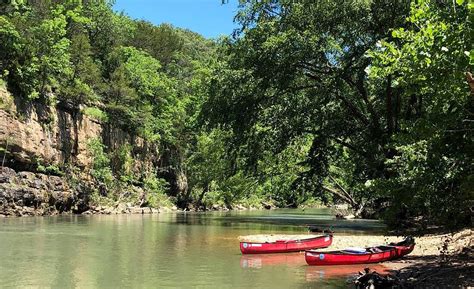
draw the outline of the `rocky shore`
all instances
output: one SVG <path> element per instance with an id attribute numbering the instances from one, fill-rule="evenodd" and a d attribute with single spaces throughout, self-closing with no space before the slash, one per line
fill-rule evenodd
<path id="1" fill-rule="evenodd" d="M 153 208 L 149 207 L 141 207 L 135 206 L 129 203 L 121 203 L 116 206 L 100 206 L 102 205 L 92 207 L 88 210 L 82 213 L 84 215 L 107 214 L 105 215 L 124 214 L 157 214 L 163 212 L 168 212 L 177 211 L 179 210 L 175 207 L 168 208 L 168 207 Z"/>
<path id="2" fill-rule="evenodd" d="M 80 213 L 88 209 L 88 200 L 86 195 L 79 189 L 71 189 L 61 177 L 25 171 L 17 172 L 10 168 L 3 166 L 0 170 L 0 215 L 7 216 L 23 216 L 46 215 L 53 215 L 65 212 L 73 212 Z"/>
<path id="3" fill-rule="evenodd" d="M 153 208 L 155 207 L 144 207 L 128 202 L 119 202 L 109 205 L 93 205 L 90 199 L 90 187 L 80 183 L 71 186 L 70 181 L 63 177 L 27 171 L 23 171 L 17 172 L 11 168 L 7 167 L 0 167 L 0 217 L 13 216 L 19 217 L 24 216 L 42 216 L 64 214 L 82 214 L 86 215 L 105 214 L 156 214 L 164 212 L 180 211 L 176 206 Z M 216 204 L 206 209 L 208 211 L 227 211 L 230 209 L 224 206 Z M 258 209 L 252 207 L 248 208 L 241 205 L 236 205 L 231 209 L 239 210 Z M 203 211 L 199 208 L 190 208 L 191 211 Z M 270 209 L 274 207 L 262 206 L 262 208 Z"/>
<path id="4" fill-rule="evenodd" d="M 387 270 L 378 273 L 383 275 L 390 274 L 393 280 L 397 280 L 397 284 L 392 287 L 386 288 L 472 288 L 474 285 L 474 260 L 474 232 L 471 228 L 455 233 L 442 233 L 425 235 L 420 237 L 415 237 L 415 248 L 412 253 L 401 259 L 382 263 Z M 331 250 L 343 249 L 349 247 L 366 247 L 400 241 L 401 237 L 394 236 L 360 235 L 341 235 L 335 234 Z M 372 270 L 377 268 L 376 264 L 360 265 L 360 272 L 365 268 Z"/>
<path id="5" fill-rule="evenodd" d="M 90 194 L 87 188 L 80 184 L 71 187 L 65 179 L 61 177 L 26 171 L 17 172 L 11 168 L 5 167 L 0 167 L 0 217 L 11 216 L 39 216 L 65 214 L 84 214 L 88 215 L 95 214 L 156 214 L 162 212 L 178 211 L 177 207 L 162 207 L 158 208 L 142 207 L 137 206 L 131 203 L 119 203 L 113 206 L 91 205 L 90 200 Z"/>

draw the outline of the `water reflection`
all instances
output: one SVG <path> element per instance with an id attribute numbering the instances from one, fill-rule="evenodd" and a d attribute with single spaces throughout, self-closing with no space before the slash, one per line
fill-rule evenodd
<path id="1" fill-rule="evenodd" d="M 242 268 L 255 268 L 259 269 L 265 266 L 285 265 L 288 266 L 301 266 L 306 265 L 304 254 L 304 251 L 299 253 L 279 254 L 266 254 L 246 255 L 242 255 L 240 259 L 240 264 Z"/>
<path id="2" fill-rule="evenodd" d="M 366 267 L 369 265 L 360 264 L 358 265 L 348 265 L 326 266 L 306 266 L 305 271 L 306 281 L 316 281 L 322 279 L 347 278 L 353 276 L 355 276 Z M 376 264 L 370 266 L 371 271 L 376 271 L 380 273 L 386 272 L 390 269 L 380 264 Z"/>
<path id="3" fill-rule="evenodd" d="M 321 279 L 340 279 L 358 275 L 359 272 L 369 265 L 353 265 L 331 266 L 308 266 L 305 261 L 304 252 L 299 253 L 283 254 L 266 254 L 246 255 L 242 255 L 240 259 L 240 264 L 241 268 L 260 269 L 273 266 L 288 266 L 292 267 L 301 266 L 305 266 L 305 277 L 306 281 L 317 281 Z M 382 274 L 387 273 L 390 269 L 380 264 L 370 265 L 371 271 L 376 271 Z"/>

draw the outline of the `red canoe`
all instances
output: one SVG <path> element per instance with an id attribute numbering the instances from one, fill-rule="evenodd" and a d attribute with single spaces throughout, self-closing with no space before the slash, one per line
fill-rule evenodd
<path id="1" fill-rule="evenodd" d="M 332 241 L 332 235 L 329 234 L 312 238 L 305 239 L 289 240 L 278 240 L 274 242 L 257 243 L 255 242 L 240 242 L 240 249 L 243 254 L 250 254 L 273 253 L 280 253 L 295 252 L 307 250 L 317 248 L 325 248 L 331 245 Z"/>
<path id="2" fill-rule="evenodd" d="M 357 264 L 376 263 L 399 258 L 412 252 L 415 244 L 412 238 L 408 238 L 399 243 L 394 243 L 387 245 L 366 248 L 360 251 L 357 251 L 353 249 L 337 251 L 321 252 L 314 250 L 305 251 L 305 259 L 307 264 L 320 266 L 333 265 L 344 265 Z"/>

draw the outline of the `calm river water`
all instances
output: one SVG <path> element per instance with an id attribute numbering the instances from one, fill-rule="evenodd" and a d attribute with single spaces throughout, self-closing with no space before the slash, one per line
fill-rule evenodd
<path id="1" fill-rule="evenodd" d="M 85 216 L 70 216 L 27 218 L 0 218 L 0 288 L 196 288 L 347 288 L 347 280 L 351 274 L 361 268 L 320 268 L 306 266 L 303 253 L 275 255 L 242 256 L 239 249 L 238 235 L 273 233 L 305 233 L 309 224 L 324 227 L 331 227 L 335 232 L 345 234 L 358 234 L 383 232 L 383 225 L 374 221 L 335 221 L 326 209 L 308 210 L 285 210 L 197 213 L 165 213 L 153 215 Z"/>

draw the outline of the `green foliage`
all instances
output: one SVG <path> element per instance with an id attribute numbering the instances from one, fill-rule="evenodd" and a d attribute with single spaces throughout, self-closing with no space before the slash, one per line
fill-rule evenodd
<path id="1" fill-rule="evenodd" d="M 108 118 L 107 114 L 100 109 L 96 107 L 87 107 L 82 110 L 82 112 L 83 114 L 92 118 L 98 120 L 102 122 L 107 122 Z"/>
<path id="2" fill-rule="evenodd" d="M 100 100 L 98 94 L 103 88 L 103 84 L 101 80 L 101 75 L 99 67 L 92 57 L 92 48 L 90 44 L 88 36 L 83 33 L 72 35 L 70 49 L 72 72 L 69 79 L 68 85 L 64 87 L 63 92 L 61 96 L 67 101 L 71 101 L 76 104 L 89 103 Z"/>
<path id="3" fill-rule="evenodd" d="M 213 203 L 232 207 L 237 204 L 251 205 L 258 208 L 264 203 L 271 203 L 283 207 L 296 207 L 310 199 L 310 194 L 301 187 L 295 189 L 291 187 L 305 169 L 298 164 L 303 161 L 310 146 L 308 139 L 299 139 L 287 149 L 277 155 L 267 154 L 259 163 L 257 172 L 250 174 L 244 170 L 241 158 L 233 161 L 226 150 L 226 142 L 230 141 L 232 135 L 227 132 L 216 129 L 208 133 L 201 133 L 197 138 L 196 148 L 189 158 L 187 164 L 189 171 L 190 185 L 192 189 L 192 194 L 198 206 L 211 207 Z"/>
<path id="4" fill-rule="evenodd" d="M 13 110 L 14 104 L 14 100 L 13 96 L 9 93 L 7 91 L 6 87 L 6 83 L 1 77 L 0 79 L 0 109 L 10 112 Z"/>
<path id="5" fill-rule="evenodd" d="M 88 141 L 87 146 L 88 151 L 92 159 L 92 166 L 90 174 L 93 176 L 96 181 L 104 184 L 110 186 L 114 179 L 110 165 L 110 160 L 108 156 L 105 152 L 106 147 L 103 144 L 100 139 L 92 139 Z"/>
<path id="6" fill-rule="evenodd" d="M 109 98 L 110 105 L 109 109 L 113 112 L 111 116 L 119 123 L 150 141 L 157 141 L 164 137 L 168 137 L 171 132 L 173 124 L 173 111 L 179 109 L 178 101 L 174 95 L 173 85 L 173 81 L 164 74 L 160 72 L 161 67 L 160 62 L 144 52 L 132 47 L 119 47 L 111 53 L 108 61 L 111 83 Z"/>
<path id="7" fill-rule="evenodd" d="M 469 200 L 473 195 L 466 185 L 472 183 L 472 127 L 473 103 L 464 76 L 470 69 L 472 23 L 468 19 L 467 3 L 445 4 L 427 0 L 414 2 L 409 6 L 402 2 L 364 1 L 349 2 L 275 1 L 244 1 L 237 18 L 241 26 L 232 39 L 222 38 L 219 49 L 220 62 L 215 68 L 209 86 L 209 97 L 201 112 L 201 119 L 211 127 L 232 131 L 223 149 L 239 168 L 245 168 L 261 185 L 269 182 L 268 178 L 259 178 L 267 165 L 273 166 L 286 149 L 293 156 L 297 155 L 292 144 L 299 139 L 308 140 L 303 159 L 298 157 L 292 170 L 296 173 L 265 187 L 272 191 L 280 185 L 285 189 L 275 194 L 278 204 L 298 204 L 317 197 L 324 202 L 344 202 L 349 204 L 358 215 L 363 215 L 366 207 L 385 210 L 387 215 L 409 218 L 422 215 L 429 222 L 459 225 L 469 223 Z M 388 209 L 381 204 L 391 204 Z"/>
<path id="8" fill-rule="evenodd" d="M 41 158 L 37 158 L 39 159 L 36 159 L 36 165 L 37 165 L 36 169 L 37 171 L 42 173 L 55 175 L 60 176 L 61 176 L 64 174 L 60 167 L 59 167 L 56 165 L 52 164 L 45 166 L 43 163 Z"/>
<path id="9" fill-rule="evenodd" d="M 146 201 L 148 205 L 155 208 L 162 207 L 170 207 L 172 204 L 170 200 L 165 193 L 167 190 L 167 182 L 163 179 L 157 178 L 155 173 L 151 172 L 145 177 L 144 182 L 144 189 L 146 192 Z"/>
<path id="10" fill-rule="evenodd" d="M 58 87 L 65 77 L 71 73 L 69 63 L 70 56 L 68 52 L 70 43 L 70 40 L 66 38 L 66 18 L 63 14 L 63 8 L 58 6 L 53 12 L 53 18 L 44 20 L 37 26 L 31 28 L 30 32 L 32 37 L 30 41 L 27 45 L 35 48 L 31 62 L 31 66 L 38 75 L 36 80 L 37 84 L 36 90 L 29 97 L 33 97 L 38 94 L 44 97 L 46 93 Z"/>
<path id="11" fill-rule="evenodd" d="M 278 155 L 299 139 L 309 139 L 310 146 L 306 153 L 306 159 L 298 165 L 299 177 L 293 180 L 289 194 L 296 197 L 299 193 L 301 197 L 290 200 L 287 196 L 285 202 L 296 205 L 312 195 L 327 199 L 324 189 L 344 195 L 349 190 L 351 196 L 345 196 L 356 210 L 373 197 L 369 192 L 358 189 L 360 180 L 383 176 L 384 144 L 386 137 L 381 111 L 383 107 L 382 95 L 368 95 L 365 71 L 368 61 L 364 54 L 381 38 L 385 37 L 391 28 L 403 21 L 407 9 L 401 4 L 363 1 L 338 3 L 334 2 L 289 1 L 267 2 L 247 1 L 237 17 L 242 27 L 234 39 L 223 39 L 220 47 L 221 63 L 215 70 L 209 89 L 210 97 L 202 111 L 202 117 L 212 126 L 221 126 L 233 130 L 232 148 L 254 174 L 259 170 L 259 162 L 268 156 Z M 347 154 L 348 166 L 355 166 L 350 173 L 357 182 L 351 183 L 343 189 L 334 182 L 339 177 L 329 170 L 334 161 Z"/>
<path id="12" fill-rule="evenodd" d="M 91 38 L 90 40 L 94 51 L 94 53 L 101 62 L 105 61 L 110 53 L 117 47 L 125 44 L 129 36 L 134 34 L 134 26 L 132 20 L 124 15 L 115 13 L 112 8 L 113 1 L 105 0 L 107 1 L 92 1 L 85 5 L 83 9 L 85 18 L 86 17 L 92 20 L 88 25 L 87 29 Z"/>
<path id="13" fill-rule="evenodd" d="M 30 99 L 34 99 L 40 96 L 47 100 L 46 94 L 60 87 L 61 82 L 70 74 L 69 63 L 69 55 L 68 51 L 70 42 L 66 37 L 66 27 L 67 23 L 63 7 L 58 4 L 51 12 L 48 18 L 42 19 L 38 19 L 36 11 L 27 10 L 21 14 L 17 12 L 12 14 L 11 20 L 6 19 L 3 15 L 1 22 L 3 22 L 1 34 L 6 45 L 5 54 L 1 55 L 2 59 L 2 68 L 8 70 L 8 79 L 10 86 L 17 90 L 19 94 Z M 36 21 L 34 26 L 29 24 Z M 15 29 L 11 24 L 16 25 Z M 4 62 L 8 62 L 6 66 Z"/>
<path id="14" fill-rule="evenodd" d="M 20 35 L 14 26 L 9 19 L 3 16 L 0 16 L 0 43 L 2 43 L 2 48 L 0 51 L 0 72 L 4 75 L 4 71 L 12 67 L 14 60 L 17 56 L 22 46 L 19 43 L 20 39 Z"/>
<path id="15" fill-rule="evenodd" d="M 473 188 L 466 190 L 465 184 L 471 183 L 474 172 L 473 159 L 474 144 L 472 136 L 472 122 L 468 120 L 473 114 L 473 101 L 464 75 L 469 69 L 471 41 L 468 35 L 472 25 L 468 20 L 468 9 L 460 0 L 456 6 L 445 7 L 426 1 L 421 1 L 412 4 L 408 21 L 411 25 L 409 29 L 396 29 L 392 31 L 393 41 L 382 41 L 379 46 L 370 53 L 374 63 L 370 70 L 369 76 L 374 83 L 389 76 L 393 79 L 393 89 L 401 90 L 400 101 L 413 104 L 406 113 L 411 117 L 402 120 L 400 125 L 405 132 L 394 135 L 392 144 L 395 157 L 386 160 L 387 168 L 393 173 L 389 180 L 380 180 L 375 184 L 388 195 L 393 197 L 393 205 L 387 213 L 393 223 L 402 213 L 410 216 L 422 215 L 430 220 L 457 227 L 468 222 L 470 206 L 468 200 L 472 199 L 474 192 Z"/>
<path id="16" fill-rule="evenodd" d="M 149 54 L 155 58 L 166 67 L 175 59 L 176 52 L 182 49 L 183 44 L 183 40 L 180 36 L 178 30 L 168 24 L 164 24 L 156 26 L 149 22 L 143 21 L 138 21 L 136 24 L 136 29 L 130 44 L 149 53 Z M 168 45 L 163 45 L 164 42 Z"/>
<path id="17" fill-rule="evenodd" d="M 125 144 L 116 150 L 116 154 L 113 158 L 114 162 L 113 169 L 114 167 L 114 172 L 120 176 L 121 181 L 126 182 L 130 182 L 134 180 L 134 175 L 133 170 L 134 160 L 132 156 L 132 146 L 128 144 Z"/>

